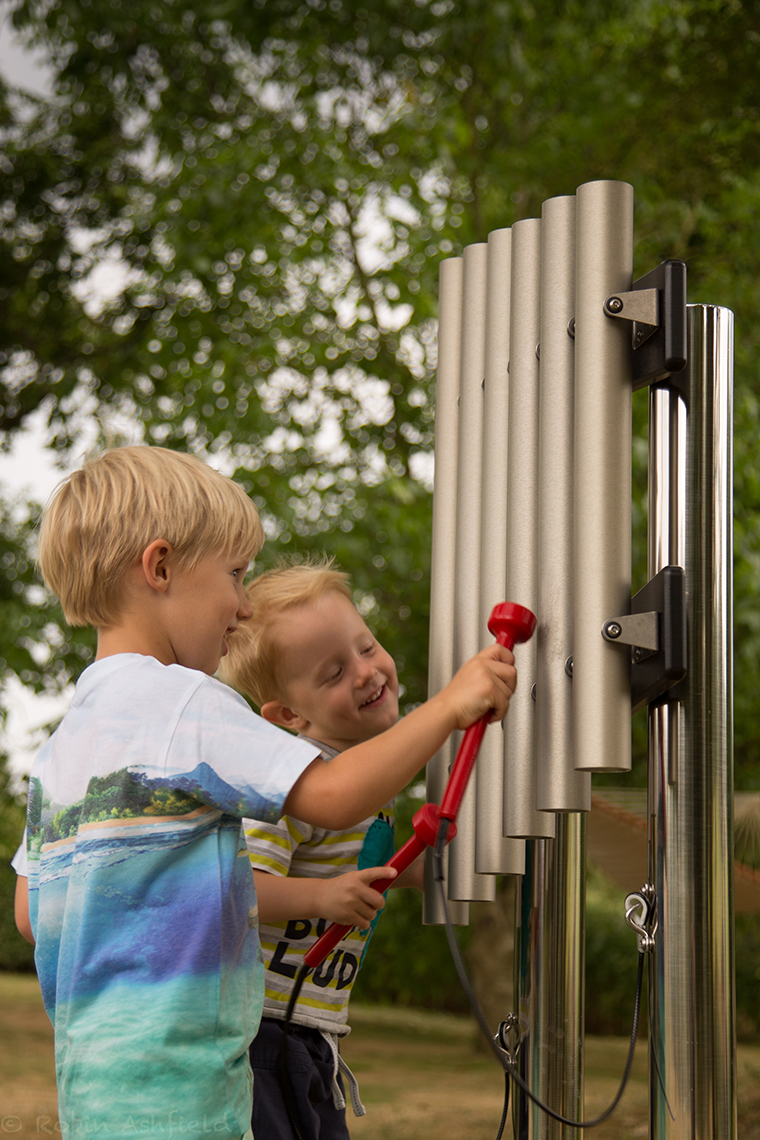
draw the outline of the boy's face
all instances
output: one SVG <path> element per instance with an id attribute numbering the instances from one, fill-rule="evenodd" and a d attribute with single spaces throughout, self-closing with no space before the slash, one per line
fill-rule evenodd
<path id="1" fill-rule="evenodd" d="M 210 675 L 215 673 L 221 659 L 227 652 L 226 636 L 237 627 L 239 621 L 251 616 L 252 609 L 244 592 L 243 581 L 249 562 L 238 550 L 227 553 L 206 555 L 193 569 L 173 568 L 167 599 L 169 603 L 163 630 L 164 637 L 169 639 L 174 662 Z"/>
<path id="2" fill-rule="evenodd" d="M 331 592 L 317 602 L 289 610 L 278 619 L 276 633 L 282 656 L 279 675 L 286 679 L 282 701 L 298 718 L 289 726 L 340 751 L 367 740 L 391 727 L 398 718 L 398 680 L 394 661 L 378 643 L 349 599 L 337 592 Z"/>

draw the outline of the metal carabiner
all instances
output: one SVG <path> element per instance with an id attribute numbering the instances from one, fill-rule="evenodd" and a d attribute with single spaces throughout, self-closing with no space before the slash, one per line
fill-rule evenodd
<path id="1" fill-rule="evenodd" d="M 497 1032 L 494 1036 L 494 1040 L 505 1054 L 510 1065 L 514 1065 L 517 1060 L 520 1042 L 519 1019 L 515 1013 L 509 1013 L 506 1018 L 499 1024 Z M 507 1041 L 507 1034 L 511 1036 Z"/>
<path id="2" fill-rule="evenodd" d="M 639 951 L 643 953 L 651 953 L 655 947 L 655 941 L 654 937 L 657 927 L 656 920 L 652 931 L 647 928 L 655 916 L 654 895 L 653 888 L 648 884 L 639 892 L 634 892 L 628 895 L 625 900 L 625 917 L 628 924 L 637 934 Z"/>

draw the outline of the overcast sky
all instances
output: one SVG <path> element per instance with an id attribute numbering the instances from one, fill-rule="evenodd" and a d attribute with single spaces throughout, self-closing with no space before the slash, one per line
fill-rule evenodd
<path id="1" fill-rule="evenodd" d="M 0 479 L 6 492 L 13 494 L 25 493 L 43 502 L 61 477 L 43 446 L 43 438 L 39 426 L 33 423 L 30 429 L 19 434 L 10 453 L 0 455 Z M 69 701 L 58 699 L 54 701 L 33 697 L 20 685 L 12 684 L 9 688 L 11 710 L 5 730 L 6 744 L 14 766 L 19 771 L 27 771 L 33 756 L 42 741 L 38 727 L 61 714 Z M 0 0 L 0 71 L 7 82 L 39 94 L 47 93 L 46 75 L 42 59 L 21 50 L 14 40 L 8 18 L 13 6 L 4 0 Z"/>

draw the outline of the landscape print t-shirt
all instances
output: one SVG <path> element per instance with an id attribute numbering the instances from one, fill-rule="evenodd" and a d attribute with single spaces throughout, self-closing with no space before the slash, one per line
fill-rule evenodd
<path id="1" fill-rule="evenodd" d="M 200 1136 L 237 1140 L 249 1129 L 251 1097 L 247 1048 L 258 1027 L 264 991 L 252 874 L 241 839 L 241 816 L 276 822 L 291 786 L 316 755 L 315 749 L 259 719 L 231 689 L 200 672 L 127 653 L 96 662 L 81 675 L 69 712 L 39 755 L 31 772 L 27 828 L 30 916 L 36 940 L 36 960 L 46 1008 L 54 1025 L 61 1125 L 68 1137 Z"/>

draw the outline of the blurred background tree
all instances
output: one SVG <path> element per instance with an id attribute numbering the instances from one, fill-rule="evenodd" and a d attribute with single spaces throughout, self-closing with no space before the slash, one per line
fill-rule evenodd
<path id="1" fill-rule="evenodd" d="M 636 277 L 666 257 L 683 258 L 689 265 L 690 299 L 728 305 L 736 312 L 736 745 L 738 786 L 759 786 L 760 721 L 753 681 L 760 664 L 760 483 L 755 456 L 758 421 L 757 249 L 760 245 L 760 112 L 757 83 L 760 5 L 756 0 L 614 0 L 559 4 L 550 0 L 245 0 L 22 0 L 11 16 L 16 35 L 50 62 L 52 90 L 45 99 L 0 84 L 0 233 L 4 270 L 0 288 L 0 440 L 6 449 L 34 415 L 61 465 L 76 461 L 87 446 L 142 441 L 192 450 L 242 481 L 261 509 L 269 538 L 262 562 L 292 551 L 327 549 L 352 574 L 362 610 L 401 665 L 407 707 L 425 697 L 437 276 L 440 260 L 539 210 L 543 200 L 600 177 L 631 181 L 636 192 Z M 3 518 L 0 684 L 15 676 L 34 689 L 62 688 L 87 662 L 92 640 L 69 631 L 33 576 L 33 523 L 39 508 L 6 497 Z M 645 402 L 636 397 L 637 535 L 644 530 Z M 639 539 L 634 572 L 643 585 L 643 550 Z"/>

